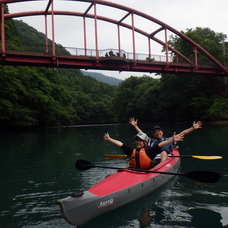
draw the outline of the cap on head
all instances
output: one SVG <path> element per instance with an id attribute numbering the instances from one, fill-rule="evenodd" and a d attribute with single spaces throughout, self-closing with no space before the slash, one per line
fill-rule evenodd
<path id="1" fill-rule="evenodd" d="M 139 138 L 144 141 L 148 141 L 148 137 L 145 133 L 141 132 L 134 136 L 134 139 Z"/>
<path id="2" fill-rule="evenodd" d="M 163 129 L 159 126 L 155 126 L 152 130 L 153 133 L 155 130 L 161 130 Z"/>

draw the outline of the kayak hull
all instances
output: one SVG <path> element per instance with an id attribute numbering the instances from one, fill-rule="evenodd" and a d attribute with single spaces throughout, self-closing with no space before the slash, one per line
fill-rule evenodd
<path id="1" fill-rule="evenodd" d="M 81 194 L 74 196 L 70 196 L 66 198 L 58 200 L 60 206 L 61 212 L 65 220 L 69 223 L 73 225 L 80 225 L 87 222 L 92 219 L 100 215 L 124 205 L 134 201 L 154 191 L 166 183 L 173 178 L 173 175 L 162 174 L 154 173 L 136 172 L 128 171 L 121 171 L 113 174 L 107 177 L 103 180 Z M 180 159 L 177 157 L 170 157 L 164 162 L 159 164 L 155 167 L 151 169 L 151 171 L 170 172 L 174 173 L 178 172 L 180 165 Z M 173 155 L 180 155 L 177 149 L 173 150 Z"/>

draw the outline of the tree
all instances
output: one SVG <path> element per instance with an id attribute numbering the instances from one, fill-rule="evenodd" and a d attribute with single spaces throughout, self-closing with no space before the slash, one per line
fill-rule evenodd
<path id="1" fill-rule="evenodd" d="M 139 118 L 142 122 L 146 122 L 153 121 L 158 118 L 159 114 L 156 113 L 156 110 L 159 93 L 158 84 L 159 86 L 159 80 L 147 76 L 139 77 L 131 76 L 131 77 L 122 82 L 118 87 L 116 96 L 114 100 L 114 104 L 115 112 L 119 121 L 125 122 L 132 116 Z"/>
<path id="2" fill-rule="evenodd" d="M 211 117 L 208 111 L 213 105 L 214 97 L 217 97 L 217 103 L 221 98 L 218 93 L 213 88 L 210 83 L 221 83 L 221 78 L 213 76 L 199 76 L 192 74 L 181 74 L 177 75 L 167 74 L 162 74 L 160 89 L 161 89 L 162 99 L 166 105 L 166 117 L 174 121 L 189 120 L 202 118 L 207 119 Z M 187 29 L 187 33 L 182 32 L 204 48 L 210 53 L 217 59 L 222 61 L 224 59 L 223 54 L 222 47 L 223 49 L 222 43 L 226 36 L 221 33 L 216 33 L 208 28 L 198 28 L 198 26 L 195 30 L 191 29 Z M 187 44 L 184 40 L 176 36 L 171 36 L 169 43 L 173 47 L 178 50 L 189 58 L 193 57 L 193 51 L 191 46 Z M 201 62 L 207 59 L 201 53 L 199 56 Z M 196 105 L 197 101 L 202 105 Z M 224 110 L 226 113 L 228 110 Z"/>

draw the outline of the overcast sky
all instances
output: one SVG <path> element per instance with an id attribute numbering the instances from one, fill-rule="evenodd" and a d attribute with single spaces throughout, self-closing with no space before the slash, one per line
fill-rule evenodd
<path id="1" fill-rule="evenodd" d="M 208 27 L 216 32 L 221 32 L 228 35 L 228 0 L 161 0 L 157 1 L 153 0 L 106 0 L 108 1 L 123 5 L 135 9 L 151 16 L 171 26 L 179 31 L 186 31 L 187 28 Z M 57 43 L 61 44 L 65 47 L 73 47 L 82 48 L 84 45 L 75 39 L 77 35 L 75 31 L 81 30 L 82 24 L 73 17 L 62 17 L 55 20 L 56 31 L 55 38 Z M 47 4 L 47 1 L 30 1 L 33 3 L 28 2 L 22 3 L 14 3 L 9 5 L 9 9 L 11 13 L 21 11 L 30 11 L 43 10 L 45 5 Z M 85 7 L 85 3 L 71 1 L 55 0 L 55 10 L 65 10 L 74 11 L 74 9 L 80 10 L 78 9 Z M 19 18 L 43 33 L 44 26 L 39 17 L 24 17 L 23 18 Z M 133 72 L 104 71 L 99 71 L 106 75 L 124 79 L 132 75 L 139 76 L 143 74 L 143 73 Z M 105 8 L 100 10 L 99 12 L 104 11 L 103 15 L 105 16 L 114 17 L 114 15 L 118 18 L 122 18 L 121 13 L 119 14 L 112 9 Z M 106 38 L 106 34 L 102 34 L 105 40 L 105 48 L 108 44 L 106 43 L 110 40 L 110 45 L 109 48 L 111 48 L 112 42 L 108 36 L 110 32 L 115 30 L 110 25 L 106 28 L 107 34 Z M 141 41 L 140 53 L 143 53 L 146 46 L 144 40 Z M 136 25 L 143 28 L 150 25 L 143 22 Z M 159 54 L 160 49 L 155 49 L 156 53 L 153 54 Z M 151 74 L 145 73 L 144 74 L 150 75 Z M 128 49 L 126 45 L 126 49 Z"/>

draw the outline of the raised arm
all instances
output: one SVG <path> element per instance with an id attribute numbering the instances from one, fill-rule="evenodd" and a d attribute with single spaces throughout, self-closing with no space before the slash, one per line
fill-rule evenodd
<path id="1" fill-rule="evenodd" d="M 135 117 L 131 117 L 129 120 L 129 123 L 135 128 L 138 133 L 142 132 L 142 130 L 138 127 L 137 122 L 138 124 L 138 120 L 136 119 L 133 118 Z"/>
<path id="2" fill-rule="evenodd" d="M 184 134 L 184 135 L 188 134 L 193 131 L 197 129 L 202 128 L 202 122 L 201 121 L 195 122 L 194 120 L 193 125 L 193 126 L 187 129 L 182 131 L 181 133 L 180 131 L 180 134 Z"/>
<path id="3" fill-rule="evenodd" d="M 109 135 L 109 133 L 105 133 L 103 139 L 106 141 L 108 141 L 119 147 L 120 147 L 124 144 L 122 142 L 111 138 Z"/>
<path id="4" fill-rule="evenodd" d="M 173 137 L 165 141 L 160 142 L 158 145 L 160 147 L 161 147 L 174 143 L 172 142 L 183 141 L 184 137 L 184 134 L 182 133 L 176 135 L 176 134 L 174 131 Z"/>

